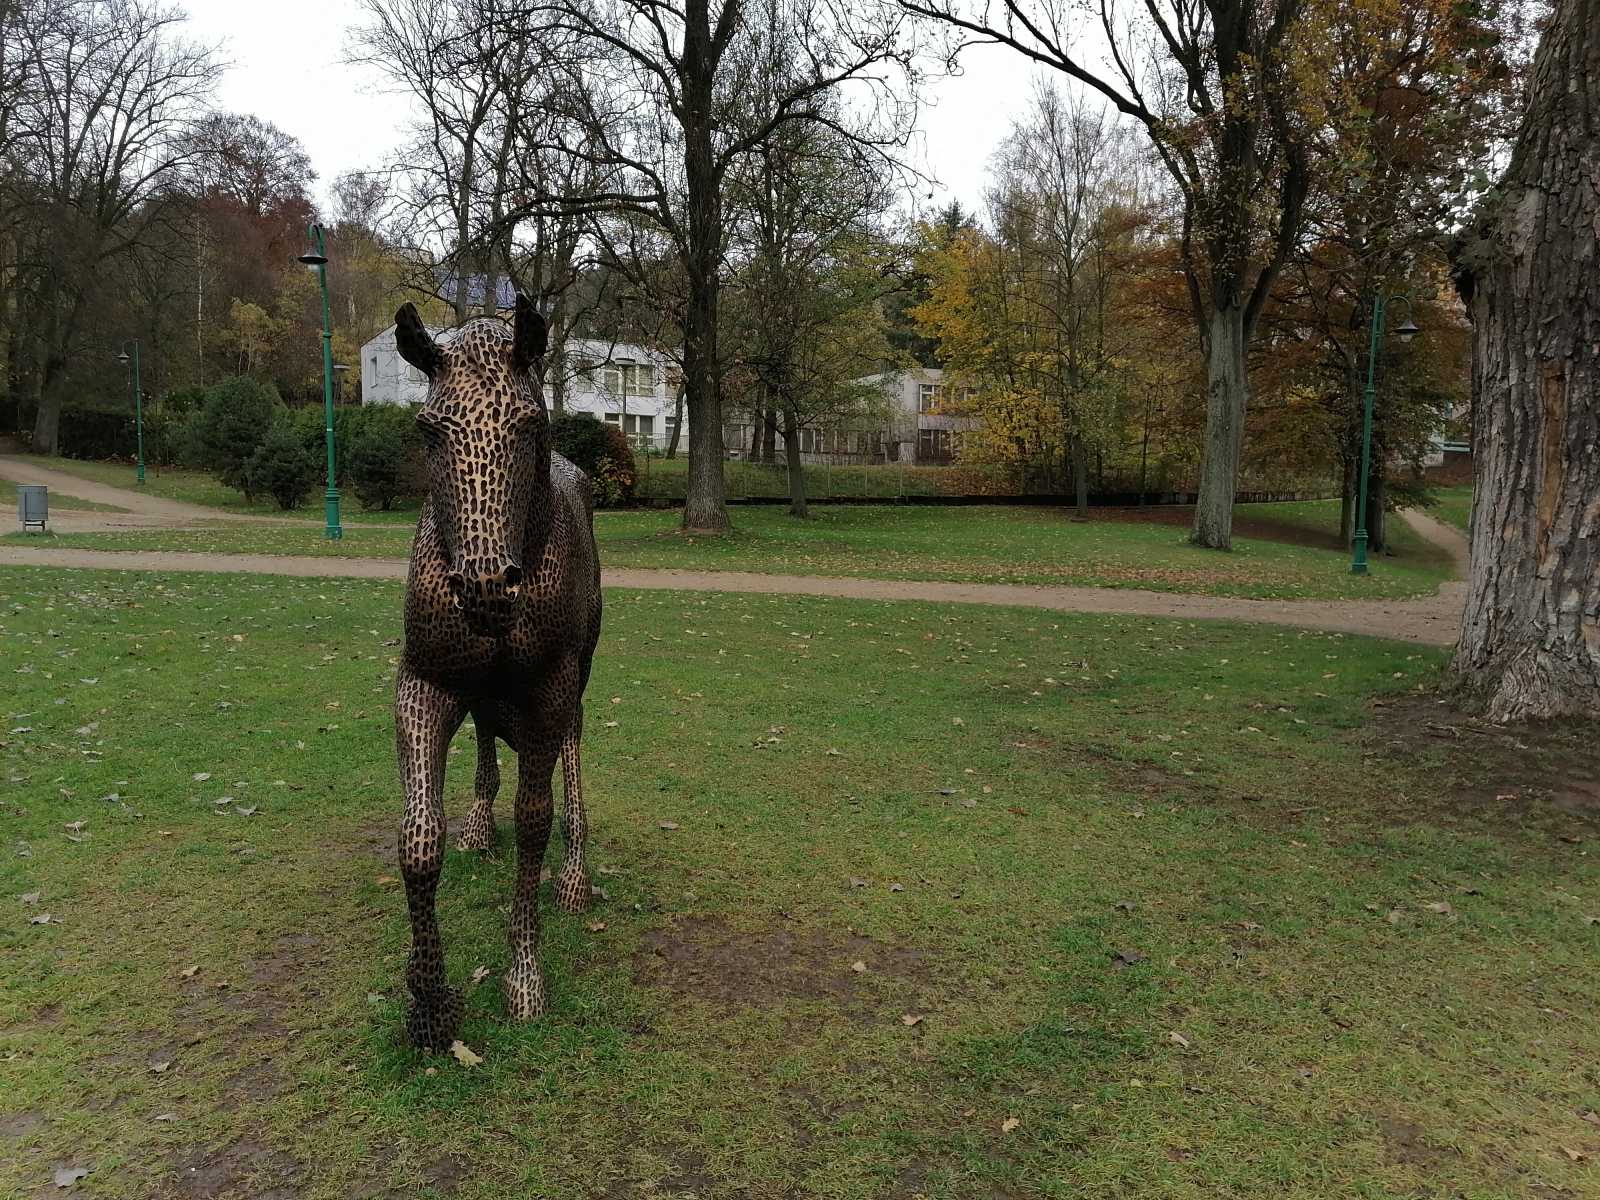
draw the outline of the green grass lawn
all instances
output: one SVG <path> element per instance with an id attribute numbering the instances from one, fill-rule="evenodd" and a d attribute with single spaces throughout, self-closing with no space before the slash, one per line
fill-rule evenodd
<path id="1" fill-rule="evenodd" d="M 48 500 L 49 508 L 77 511 L 112 512 L 127 512 L 125 508 L 67 496 L 58 491 L 50 493 Z M 14 512 L 17 501 L 17 483 L 7 479 L 0 479 L 0 504 Z"/>
<path id="2" fill-rule="evenodd" d="M 615 567 L 658 567 L 1005 583 L 1094 585 L 1261 598 L 1396 598 L 1430 593 L 1451 574 L 1448 555 L 1422 540 L 1398 518 L 1391 524 L 1394 554 L 1374 557 L 1371 575 L 1353 578 L 1337 541 L 1337 504 L 1318 502 L 1239 506 L 1239 523 L 1254 536 L 1239 536 L 1228 555 L 1199 550 L 1186 543 L 1187 510 L 1094 510 L 1090 522 L 1075 523 L 1067 510 L 1002 506 L 934 507 L 817 506 L 811 520 L 797 522 L 779 508 L 755 505 L 734 510 L 735 532 L 722 538 L 688 537 L 679 532 L 676 510 L 640 510 L 599 513 L 595 521 L 604 565 Z M 349 528 L 343 541 L 330 543 L 314 528 L 220 525 L 208 529 L 65 535 L 54 544 L 89 548 L 172 549 L 200 552 L 402 557 L 409 555 L 410 530 Z"/>
<path id="3" fill-rule="evenodd" d="M 1429 511 L 1439 519 L 1456 527 L 1464 533 L 1468 532 L 1472 500 L 1472 488 L 1469 484 L 1438 489 L 1438 504 Z"/>
<path id="4" fill-rule="evenodd" d="M 1468 729 L 1418 691 L 1436 680 L 1442 655 L 1413 647 L 1286 630 L 788 597 L 610 592 L 585 738 L 598 906 L 581 919 L 547 912 L 544 957 L 554 1008 L 538 1025 L 506 1025 L 498 992 L 513 852 L 449 856 L 439 902 L 451 974 L 462 985 L 481 966 L 463 1035 L 482 1065 L 419 1055 L 398 1042 L 407 923 L 392 854 L 398 805 L 389 708 L 402 591 L 397 585 L 256 577 L 0 570 L 0 624 L 8 671 L 1 813 L 0 1194 L 46 1195 L 56 1166 L 86 1167 L 89 1196 L 504 1197 L 1160 1197 L 1515 1197 L 1593 1194 L 1597 1092 L 1595 825 L 1549 773 L 1595 778 L 1592 738 Z M 465 812 L 474 753 L 464 732 L 448 778 L 452 818 Z"/>

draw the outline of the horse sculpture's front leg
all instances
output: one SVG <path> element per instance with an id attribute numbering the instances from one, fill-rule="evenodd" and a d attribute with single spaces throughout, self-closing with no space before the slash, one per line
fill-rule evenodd
<path id="1" fill-rule="evenodd" d="M 542 867 L 553 820 L 553 795 L 552 780 L 557 744 L 537 739 L 518 748 L 519 781 L 515 804 L 516 835 L 518 858 L 516 879 L 510 917 L 511 964 L 503 979 L 508 1015 L 514 1020 L 531 1020 L 543 1014 L 547 1006 L 547 992 L 538 959 L 540 932 L 539 890 Z"/>
<path id="2" fill-rule="evenodd" d="M 463 719 L 465 707 L 455 694 L 413 674 L 402 664 L 396 698 L 396 746 L 405 804 L 399 839 L 399 864 L 406 889 L 412 932 L 412 947 L 406 976 L 410 995 L 407 1017 L 408 1034 L 416 1046 L 437 1050 L 447 1048 L 457 1035 L 463 1008 L 460 994 L 447 986 L 443 954 L 435 910 L 435 893 L 445 854 L 446 827 L 443 803 L 443 784 L 448 744 Z"/>
<path id="3" fill-rule="evenodd" d="M 582 791 L 580 752 L 584 710 L 579 703 L 573 721 L 561 744 L 561 761 L 563 776 L 563 817 L 565 853 L 562 865 L 554 879 L 554 895 L 556 906 L 567 913 L 581 913 L 587 909 L 592 899 L 592 889 L 584 859 L 587 824 Z"/>

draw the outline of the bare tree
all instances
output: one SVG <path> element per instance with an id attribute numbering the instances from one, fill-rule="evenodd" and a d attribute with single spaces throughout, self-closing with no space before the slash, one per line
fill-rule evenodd
<path id="1" fill-rule="evenodd" d="M 179 38 L 180 11 L 145 0 L 35 0 L 17 25 L 17 50 L 29 64 L 31 83 L 19 113 L 27 163 L 30 223 L 39 231 L 33 250 L 32 326 L 37 330 L 41 371 L 32 449 L 45 454 L 55 453 L 68 367 L 81 335 L 87 297 L 109 260 L 137 246 L 144 215 L 165 198 L 168 179 L 197 152 L 192 130 L 219 71 L 209 50 Z"/>
<path id="2" fill-rule="evenodd" d="M 730 171 L 789 123 L 828 121 L 863 145 L 896 146 L 909 134 L 914 89 L 893 86 L 897 77 L 910 82 L 913 45 L 904 15 L 888 5 L 828 0 L 541 0 L 527 9 L 544 39 L 576 38 L 587 53 L 604 53 L 585 65 L 585 87 L 569 91 L 581 110 L 586 137 L 580 144 L 541 146 L 575 155 L 606 171 L 606 186 L 579 198 L 554 189 L 529 197 L 533 208 L 631 213 L 654 224 L 681 264 L 686 281 L 683 363 L 690 436 L 688 491 L 683 520 L 686 528 L 717 532 L 729 527 L 723 479 L 721 356 L 719 348 L 719 302 L 726 248 L 725 204 Z M 853 88 L 849 120 L 824 112 L 822 100 L 847 85 Z"/>
<path id="3" fill-rule="evenodd" d="M 905 9 L 959 30 L 976 42 L 1004 44 L 1090 88 L 1143 128 L 1179 195 L 1179 238 L 1190 303 L 1208 368 L 1207 409 L 1200 489 L 1192 537 L 1201 546 L 1228 549 L 1248 395 L 1246 350 L 1276 277 L 1296 244 L 1311 178 L 1305 133 L 1306 72 L 1298 61 L 1305 0 L 1092 0 L 1109 59 L 1098 67 L 1080 50 L 1079 5 L 1063 0 L 899 0 Z"/>
<path id="4" fill-rule="evenodd" d="M 730 197 L 738 261 L 732 279 L 730 356 L 754 382 L 748 409 L 757 424 L 783 434 L 793 516 L 808 516 L 801 437 L 849 436 L 845 427 L 871 416 L 882 406 L 881 390 L 851 383 L 875 370 L 890 354 L 880 301 L 899 286 L 890 240 L 878 228 L 893 199 L 893 179 L 882 158 L 837 133 L 832 122 L 795 123 L 775 133 L 732 173 Z"/>

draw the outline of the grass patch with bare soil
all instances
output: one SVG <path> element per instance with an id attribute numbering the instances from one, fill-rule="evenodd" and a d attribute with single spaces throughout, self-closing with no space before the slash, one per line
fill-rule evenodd
<path id="1" fill-rule="evenodd" d="M 399 1041 L 407 922 L 393 854 L 397 799 L 389 709 L 402 590 L 386 582 L 0 569 L 0 637 L 7 667 L 0 815 L 0 1194 L 51 1195 L 56 1167 L 88 1170 L 78 1189 L 104 1197 L 789 1197 L 1350 1196 L 1587 1194 L 1600 1144 L 1596 1107 L 1596 815 L 1557 796 L 1600 775 L 1594 742 L 1572 738 L 1548 772 L 1526 768 L 1546 745 L 1515 733 L 1481 740 L 1430 698 L 1443 656 L 1413 647 L 1288 630 L 810 598 L 609 591 L 586 736 L 597 906 L 579 918 L 546 911 L 544 959 L 554 1006 L 536 1025 L 508 1025 L 499 993 L 513 855 L 507 830 L 490 855 L 449 853 L 439 907 L 452 980 L 468 988 L 464 1039 L 483 1063 L 420 1055 Z M 450 815 L 465 811 L 475 756 L 467 730 L 449 762 Z M 1516 803 L 1488 800 L 1487 789 L 1520 769 L 1527 779 Z M 1466 807 L 1451 798 L 1474 772 L 1484 785 Z"/>

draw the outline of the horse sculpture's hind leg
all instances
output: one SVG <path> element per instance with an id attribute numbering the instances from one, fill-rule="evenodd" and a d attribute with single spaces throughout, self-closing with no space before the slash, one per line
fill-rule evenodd
<path id="1" fill-rule="evenodd" d="M 572 725 L 561 743 L 561 761 L 563 776 L 563 809 L 565 854 L 562 865 L 554 880 L 554 897 L 557 907 L 568 913 L 581 913 L 588 907 L 592 897 L 590 880 L 584 860 L 584 848 L 587 832 L 587 822 L 583 799 L 581 780 L 580 749 L 583 719 L 582 703 L 576 709 Z"/>
<path id="2" fill-rule="evenodd" d="M 402 669 L 396 692 L 396 740 L 405 807 L 399 838 L 399 864 L 406 890 L 412 930 L 412 947 L 406 976 L 410 995 L 406 1026 L 412 1042 L 423 1048 L 446 1049 L 456 1036 L 462 1013 L 461 995 L 447 986 L 443 953 L 435 912 L 435 893 L 445 854 L 446 827 L 443 806 L 443 783 L 448 743 L 464 717 L 464 707 L 455 695 Z"/>
<path id="3" fill-rule="evenodd" d="M 500 783 L 496 736 L 493 730 L 475 714 L 474 723 L 477 740 L 477 758 L 474 801 L 468 813 L 458 839 L 458 848 L 465 851 L 486 851 L 493 847 L 495 840 L 495 829 L 493 807 Z"/>

